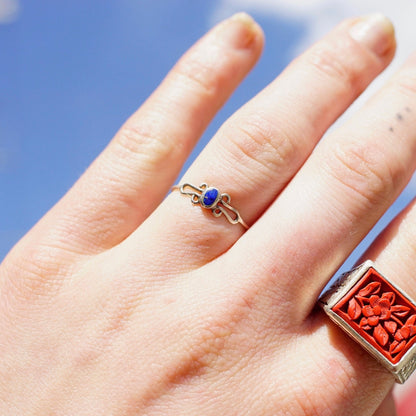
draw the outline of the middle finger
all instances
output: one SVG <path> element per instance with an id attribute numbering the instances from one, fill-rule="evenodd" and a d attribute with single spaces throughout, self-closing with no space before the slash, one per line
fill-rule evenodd
<path id="1" fill-rule="evenodd" d="M 338 130 L 325 138 L 282 194 L 252 231 L 251 239 L 256 238 L 254 234 L 266 236 L 260 239 L 255 251 L 268 250 L 268 256 L 260 266 L 251 253 L 252 249 L 249 239 L 240 239 L 239 246 L 233 246 L 234 254 L 245 258 L 246 267 L 250 268 L 266 278 L 279 281 L 279 288 L 285 287 L 285 294 L 279 293 L 279 298 L 283 297 L 298 305 L 297 319 L 301 321 L 307 316 L 326 282 L 392 203 L 409 180 L 416 167 L 416 55 L 414 55 L 380 92 L 369 101 L 365 107 Z M 280 230 L 275 236 L 265 232 L 270 229 Z"/>

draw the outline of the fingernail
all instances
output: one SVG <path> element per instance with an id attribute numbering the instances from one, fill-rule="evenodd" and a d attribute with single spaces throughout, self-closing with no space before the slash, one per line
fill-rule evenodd
<path id="1" fill-rule="evenodd" d="M 251 16 L 244 12 L 240 12 L 235 14 L 223 22 L 218 26 L 218 30 L 221 40 L 230 44 L 238 48 L 245 48 L 250 47 L 261 33 L 261 29 Z"/>
<path id="2" fill-rule="evenodd" d="M 251 31 L 255 25 L 256 27 L 256 24 L 253 18 L 248 14 L 244 12 L 238 12 L 230 17 L 229 20 L 232 21 L 236 21 L 245 24 Z"/>
<path id="3" fill-rule="evenodd" d="M 380 13 L 375 13 L 362 18 L 350 29 L 350 36 L 358 42 L 364 45 L 376 54 L 380 56 L 384 55 L 392 46 L 394 42 L 394 28 L 390 20 Z"/>

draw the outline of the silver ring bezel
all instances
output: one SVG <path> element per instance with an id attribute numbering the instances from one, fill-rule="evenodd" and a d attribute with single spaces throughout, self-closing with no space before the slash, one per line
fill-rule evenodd
<path id="1" fill-rule="evenodd" d="M 202 207 L 207 209 L 211 209 L 215 208 L 220 200 L 221 200 L 222 196 L 218 188 L 214 187 L 210 186 L 212 187 L 207 187 L 207 188 L 203 190 L 199 199 Z M 207 206 L 204 202 L 204 198 L 207 192 L 211 190 L 216 190 L 217 192 L 217 196 L 215 200 L 212 204 L 208 205 Z"/>
<path id="2" fill-rule="evenodd" d="M 336 313 L 332 309 L 354 286 L 366 273 L 371 267 L 379 274 L 396 290 L 412 304 L 416 305 L 409 295 L 395 285 L 381 273 L 377 269 L 371 260 L 367 260 L 362 264 L 348 272 L 341 275 L 324 291 L 319 300 L 319 304 L 332 321 L 340 327 L 359 344 L 381 364 L 392 373 L 398 383 L 402 384 L 407 380 L 416 368 L 416 344 L 413 344 L 398 362 L 394 364 L 390 361 Z"/>

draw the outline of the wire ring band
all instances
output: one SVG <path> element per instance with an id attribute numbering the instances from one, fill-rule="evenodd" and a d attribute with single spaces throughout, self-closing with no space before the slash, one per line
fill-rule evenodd
<path id="1" fill-rule="evenodd" d="M 372 262 L 368 260 L 356 268 L 340 276 L 322 295 L 319 300 L 320 305 L 333 321 L 345 331 L 387 369 L 392 373 L 398 383 L 404 383 L 416 368 L 416 305 L 405 293 L 377 271 Z"/>
<path id="2" fill-rule="evenodd" d="M 192 204 L 199 205 L 206 209 L 210 209 L 215 217 L 220 217 L 222 214 L 232 224 L 241 224 L 245 229 L 249 228 L 242 218 L 237 209 L 230 205 L 231 199 L 230 195 L 226 193 L 222 193 L 215 187 L 209 186 L 205 183 L 203 183 L 198 187 L 188 183 L 183 183 L 185 184 L 173 186 L 172 190 L 179 190 L 180 193 L 184 195 L 190 196 Z"/>

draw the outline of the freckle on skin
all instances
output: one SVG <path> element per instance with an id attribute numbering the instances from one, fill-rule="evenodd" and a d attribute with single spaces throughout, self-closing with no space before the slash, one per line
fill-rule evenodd
<path id="1" fill-rule="evenodd" d="M 393 127 L 389 127 L 389 131 L 392 132 L 394 131 Z"/>
<path id="2" fill-rule="evenodd" d="M 402 119 L 403 121 L 403 115 L 402 117 L 401 113 L 397 113 L 396 115 L 397 119 L 401 121 Z"/>
<path id="3" fill-rule="evenodd" d="M 410 108 L 409 107 L 405 107 L 405 109 L 407 112 L 411 112 Z"/>

